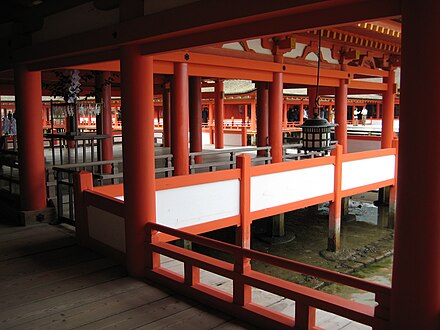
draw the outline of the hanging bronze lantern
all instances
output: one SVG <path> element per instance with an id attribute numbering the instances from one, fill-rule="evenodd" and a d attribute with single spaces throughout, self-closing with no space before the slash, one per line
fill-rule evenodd
<path id="1" fill-rule="evenodd" d="M 297 126 L 302 128 L 302 138 L 301 136 L 302 144 L 302 149 L 306 151 L 323 151 L 330 150 L 335 148 L 335 146 L 331 145 L 331 129 L 338 124 L 329 123 L 325 118 L 320 118 L 316 112 L 313 118 L 306 120 L 302 125 Z"/>

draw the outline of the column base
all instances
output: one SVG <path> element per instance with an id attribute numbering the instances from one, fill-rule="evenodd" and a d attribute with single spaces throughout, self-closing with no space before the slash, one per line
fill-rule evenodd
<path id="1" fill-rule="evenodd" d="M 296 238 L 296 235 L 292 232 L 286 232 L 285 227 L 285 215 L 286 214 L 282 213 L 269 218 L 267 218 L 267 231 L 263 234 L 257 235 L 257 238 L 261 241 L 267 244 L 274 245 L 278 245 L 290 242 Z"/>

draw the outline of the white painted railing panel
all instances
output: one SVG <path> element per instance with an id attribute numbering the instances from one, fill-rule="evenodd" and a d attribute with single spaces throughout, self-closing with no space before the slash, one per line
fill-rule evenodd
<path id="1" fill-rule="evenodd" d="M 181 228 L 229 217 L 239 215 L 240 188 L 239 179 L 196 185 L 185 187 L 156 191 L 156 211 L 157 223 L 173 228 Z"/>
<path id="2" fill-rule="evenodd" d="M 388 155 L 379 157 L 343 162 L 342 167 L 342 191 L 355 188 L 391 179 L 393 179 L 395 175 L 395 155 Z"/>
<path id="3" fill-rule="evenodd" d="M 295 202 L 324 195 L 333 193 L 334 189 L 334 165 L 323 165 L 309 168 L 257 176 L 251 178 L 251 196 L 250 201 L 251 207 L 251 212 Z"/>
<path id="4" fill-rule="evenodd" d="M 88 224 L 89 236 L 94 239 L 114 248 L 122 252 L 126 252 L 125 239 L 125 219 L 116 215 L 93 206 L 88 206 L 87 209 Z"/>

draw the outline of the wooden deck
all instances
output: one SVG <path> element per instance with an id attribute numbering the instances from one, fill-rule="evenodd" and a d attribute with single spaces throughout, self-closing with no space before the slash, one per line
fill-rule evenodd
<path id="1" fill-rule="evenodd" d="M 72 231 L 63 226 L 51 226 L 44 223 L 25 227 L 10 227 L 0 224 L 0 329 L 99 329 L 106 328 L 129 329 L 252 329 L 253 327 L 233 319 L 229 316 L 204 306 L 146 281 L 135 279 L 128 276 L 123 267 L 111 260 L 77 245 Z"/>

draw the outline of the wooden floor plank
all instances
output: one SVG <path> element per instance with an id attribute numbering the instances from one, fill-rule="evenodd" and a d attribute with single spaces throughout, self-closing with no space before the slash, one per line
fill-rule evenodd
<path id="1" fill-rule="evenodd" d="M 39 226 L 42 224 L 38 224 L 26 226 L 20 226 L 8 224 L 0 223 L 0 230 L 1 236 L 6 235 L 13 233 L 20 232 L 24 232 L 30 230 L 32 231 L 34 227 Z M 2 220 L 1 218 L 1 214 L 0 216 L 0 220 Z"/>
<path id="2" fill-rule="evenodd" d="M 71 246 L 76 244 L 75 238 L 71 237 L 66 237 L 60 236 L 59 232 L 49 231 L 51 232 L 42 233 L 38 235 L 30 240 L 27 238 L 14 240 L 9 242 L 4 242 L 0 244 L 0 261 L 4 261 L 25 256 L 30 255 L 63 247 Z"/>
<path id="3" fill-rule="evenodd" d="M 35 273 L 25 276 L 15 277 L 13 280 L 0 282 L 0 291 L 2 294 L 3 299 L 8 299 L 7 295 L 16 295 L 22 292 L 49 284 L 53 285 L 57 285 L 57 283 L 93 272 L 102 269 L 117 265 L 115 261 L 105 258 L 98 258 L 100 259 L 86 260 L 83 262 L 51 271 Z"/>
<path id="4" fill-rule="evenodd" d="M 203 307 L 199 305 L 174 314 L 151 323 L 149 323 L 137 328 L 138 329 L 152 330 L 157 329 L 174 329 L 178 330 L 187 329 L 199 329 L 197 330 L 211 329 L 224 323 L 232 319 L 232 318 L 227 315 L 220 312 Z"/>
<path id="5" fill-rule="evenodd" d="M 117 295 L 134 290 L 138 290 L 151 295 L 158 289 L 153 288 L 141 281 L 128 277 L 123 277 L 85 288 L 75 291 L 56 296 L 46 298 L 46 299 L 32 302 L 28 304 L 0 311 L 0 324 L 10 327 L 24 324 L 47 317 L 51 317 L 55 314 L 63 314 L 67 311 L 99 301 Z M 97 304 L 105 305 L 101 303 Z"/>
<path id="6" fill-rule="evenodd" d="M 210 329 L 215 330 L 255 330 L 260 329 L 262 328 L 258 328 L 245 323 L 237 320 L 232 320 L 227 322 L 226 322 L 212 328 Z"/>
<path id="7" fill-rule="evenodd" d="M 94 271 L 74 278 L 58 282 L 55 284 L 48 283 L 45 285 L 40 287 L 34 288 L 16 295 L 10 295 L 5 299 L 0 300 L 0 311 L 10 308 L 26 305 L 30 302 L 34 302 L 74 291 L 79 290 L 126 276 L 126 271 L 119 266 L 114 266 L 110 268 L 105 268 L 98 271 Z"/>
<path id="8" fill-rule="evenodd" d="M 62 226 L 40 225 L 14 228 L 0 225 L 0 314 L 0 329 L 70 329 L 74 328 L 93 329 L 104 329 L 110 328 L 127 329 L 141 328 L 150 329 L 168 328 L 181 330 L 190 328 L 199 329 L 212 328 L 227 329 L 227 325 L 234 329 L 243 329 L 226 315 L 203 307 L 195 307 L 198 303 L 175 295 L 169 290 L 161 288 L 149 282 L 139 280 L 126 276 L 126 271 L 114 262 L 77 245 L 72 231 Z M 177 271 L 181 271 L 181 265 L 169 258 L 163 263 Z M 223 279 L 208 279 L 214 286 L 222 284 Z"/>
<path id="9" fill-rule="evenodd" d="M 15 329 L 28 329 L 32 328 L 47 329 L 69 329 L 82 327 L 97 329 L 96 323 L 102 322 L 106 323 L 106 329 L 111 324 L 116 323 L 118 324 L 123 323 L 127 320 L 132 321 L 132 317 L 149 315 L 154 315 L 154 304 L 163 300 L 168 297 L 168 293 L 157 288 L 151 287 L 143 283 L 142 287 L 116 295 L 71 309 L 25 324 Z M 176 307 L 172 305 L 160 304 L 160 308 L 156 308 L 156 313 L 162 313 L 166 316 L 171 314 Z M 153 307 L 144 310 L 143 314 L 136 313 L 132 314 L 127 318 L 122 314 L 146 305 Z M 185 309 L 191 307 L 185 305 Z M 177 302 L 184 305 L 181 301 Z"/>
<path id="10" fill-rule="evenodd" d="M 41 224 L 33 226 L 18 227 L 16 226 L 8 228 L 9 227 L 1 226 L 0 229 L 1 234 L 0 237 L 0 243 L 14 240 L 22 238 L 27 238 L 31 240 L 34 236 L 38 235 L 43 232 L 47 232 L 47 224 Z"/>
<path id="11" fill-rule="evenodd" d="M 179 297 L 173 297 L 167 297 L 149 304 L 146 304 L 137 308 L 129 310 L 119 314 L 115 314 L 111 316 L 95 322 L 87 324 L 77 329 L 83 330 L 108 329 L 110 328 L 123 329 L 134 329 L 139 327 L 169 316 L 192 307 L 192 303 L 187 302 Z"/>
<path id="12" fill-rule="evenodd" d="M 35 254 L 0 262 L 0 283 L 23 276 L 48 271 L 73 265 L 82 262 L 95 259 L 102 258 L 99 254 L 92 252 L 77 245 L 73 245 L 67 247 L 59 248 Z"/>

